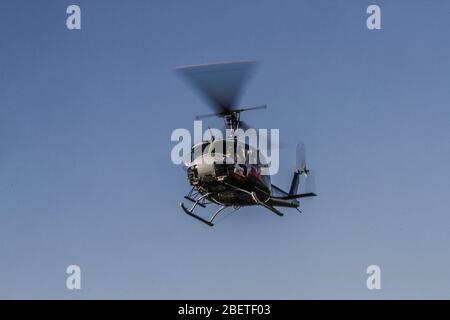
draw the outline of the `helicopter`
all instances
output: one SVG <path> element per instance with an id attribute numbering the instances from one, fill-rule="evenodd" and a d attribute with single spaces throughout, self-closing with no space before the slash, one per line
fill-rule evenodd
<path id="1" fill-rule="evenodd" d="M 284 216 L 277 207 L 293 208 L 301 213 L 299 199 L 317 196 L 314 192 L 298 193 L 301 176 L 310 177 L 310 171 L 306 165 L 304 144 L 300 142 L 297 146 L 297 161 L 289 191 L 285 191 L 271 183 L 271 175 L 262 173 L 268 167 L 263 151 L 238 139 L 238 132 L 251 127 L 241 119 L 241 113 L 256 110 L 267 109 L 266 105 L 254 107 L 236 107 L 241 94 L 249 76 L 257 63 L 253 61 L 235 61 L 178 67 L 174 70 L 206 99 L 215 113 L 196 116 L 196 120 L 212 117 L 218 117 L 223 118 L 226 129 L 226 138 L 215 140 L 213 135 L 210 140 L 206 140 L 195 144 L 191 147 L 190 163 L 183 164 L 192 190 L 183 198 L 193 203 L 191 207 L 187 207 L 184 203 L 180 202 L 181 209 L 188 215 L 210 226 L 214 226 L 214 221 L 222 211 L 228 208 L 237 210 L 243 207 L 258 205 L 267 209 L 279 216 Z M 210 205 L 219 206 L 208 219 L 196 213 L 195 209 L 199 207 L 206 208 Z"/>

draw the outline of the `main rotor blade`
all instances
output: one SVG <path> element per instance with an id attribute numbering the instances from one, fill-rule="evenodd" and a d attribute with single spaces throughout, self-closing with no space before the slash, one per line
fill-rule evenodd
<path id="1" fill-rule="evenodd" d="M 256 66 L 256 62 L 250 61 L 242 61 L 240 62 L 233 62 L 199 65 L 180 67 L 175 69 L 189 83 L 206 99 L 215 111 L 219 113 L 226 112 L 236 105 L 251 73 Z"/>
<path id="2" fill-rule="evenodd" d="M 217 116 L 221 117 L 231 113 L 236 112 L 238 113 L 246 111 L 262 109 L 266 109 L 267 107 L 267 105 L 260 105 L 262 106 L 253 107 L 238 109 L 229 109 L 222 112 L 210 114 L 200 115 L 198 115 L 195 117 L 197 121 L 198 120 L 210 117 Z"/>
<path id="3" fill-rule="evenodd" d="M 260 105 L 262 106 L 251 107 L 239 109 L 232 110 L 232 111 L 239 112 L 254 110 L 265 109 L 267 108 L 267 105 Z"/>
<path id="4" fill-rule="evenodd" d="M 197 120 L 200 120 L 206 118 L 217 116 L 221 116 L 223 114 L 221 113 L 212 113 L 214 114 L 198 115 L 194 118 Z"/>

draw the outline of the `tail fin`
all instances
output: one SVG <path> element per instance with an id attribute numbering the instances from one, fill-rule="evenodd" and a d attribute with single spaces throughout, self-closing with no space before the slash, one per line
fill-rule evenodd
<path id="1" fill-rule="evenodd" d="M 289 191 L 289 195 L 293 195 L 297 194 L 299 185 L 300 177 L 301 174 L 299 170 L 296 170 L 293 177 Z"/>

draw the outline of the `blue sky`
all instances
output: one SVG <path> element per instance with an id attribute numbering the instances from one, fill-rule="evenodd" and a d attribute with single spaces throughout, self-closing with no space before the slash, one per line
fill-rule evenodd
<path id="1" fill-rule="evenodd" d="M 0 8 L 0 298 L 135 298 L 142 299 L 255 298 L 273 299 L 330 298 L 450 298 L 450 200 L 449 196 L 450 60 L 448 1 L 220 1 L 193 0 L 187 1 L 1 1 Z M 261 128 L 279 128 L 283 146 L 280 172 L 272 180 L 283 188 L 289 184 L 294 166 L 295 142 L 300 139 L 307 145 L 308 162 L 315 171 L 318 197 L 303 204 L 303 215 L 287 209 L 282 219 L 261 208 L 244 208 L 209 228 L 183 214 L 178 204 L 189 189 L 184 173 L 170 162 L 171 132 L 178 127 L 192 129 L 194 116 L 210 110 L 172 71 L 175 66 L 227 60 L 249 60 L 262 61 L 242 100 L 243 105 L 268 104 L 268 110 L 245 114 L 244 119 Z M 82 9 L 82 31 L 68 31 L 65 25 L 67 5 L 77 3 Z M 82 290 L 69 292 L 65 286 L 67 265 L 78 264 L 82 271 Z M 382 30 L 370 31 L 366 28 L 366 6 L 375 3 L 382 9 Z M 373 264 L 381 266 L 382 290 L 366 289 L 366 266 Z M 221 120 L 211 119 L 209 125 L 218 126 Z"/>

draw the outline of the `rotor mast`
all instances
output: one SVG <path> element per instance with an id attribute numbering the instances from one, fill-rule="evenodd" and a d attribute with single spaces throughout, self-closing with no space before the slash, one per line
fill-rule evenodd
<path id="1" fill-rule="evenodd" d="M 227 129 L 231 129 L 233 134 L 239 128 L 240 118 L 240 112 L 233 112 L 231 113 L 223 116 L 225 125 L 229 128 Z"/>

